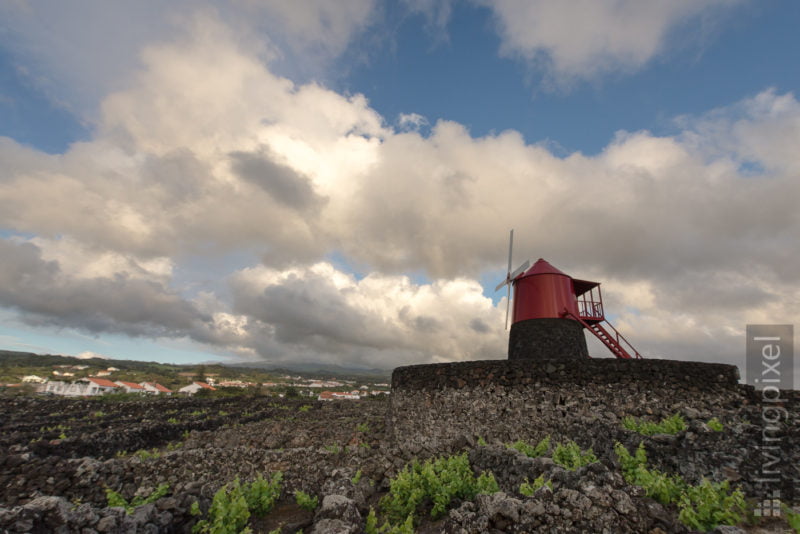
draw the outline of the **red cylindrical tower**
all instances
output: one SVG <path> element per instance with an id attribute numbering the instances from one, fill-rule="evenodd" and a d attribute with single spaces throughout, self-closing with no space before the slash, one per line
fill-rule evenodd
<path id="1" fill-rule="evenodd" d="M 551 265 L 543 259 L 539 259 L 530 269 L 520 275 L 513 281 L 514 293 L 512 324 L 523 320 L 549 318 L 563 318 L 565 309 L 578 316 L 577 302 L 572 278 Z"/>

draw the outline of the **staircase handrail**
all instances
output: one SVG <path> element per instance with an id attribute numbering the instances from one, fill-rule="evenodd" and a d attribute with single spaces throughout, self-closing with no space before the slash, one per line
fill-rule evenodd
<path id="1" fill-rule="evenodd" d="M 628 352 L 621 346 L 620 341 L 623 341 L 632 351 L 635 359 L 643 359 L 641 354 L 633 346 L 609 321 L 604 319 L 603 322 L 609 326 L 613 332 L 616 338 L 615 341 L 617 348 L 624 354 L 623 358 L 629 356 Z M 597 332 L 587 323 L 580 317 L 571 312 L 568 308 L 565 308 L 561 315 L 571 317 L 577 321 L 597 335 Z M 608 347 L 614 352 L 613 348 L 610 346 Z M 598 322 L 597 326 L 602 328 Z"/>

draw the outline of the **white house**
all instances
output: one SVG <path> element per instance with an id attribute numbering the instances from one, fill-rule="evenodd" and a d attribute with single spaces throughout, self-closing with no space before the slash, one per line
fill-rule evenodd
<path id="1" fill-rule="evenodd" d="M 146 392 L 145 388 L 139 384 L 130 382 L 120 381 L 115 381 L 114 384 L 115 384 L 124 390 L 125 393 L 138 393 L 142 394 Z"/>
<path id="2" fill-rule="evenodd" d="M 198 382 L 196 381 L 189 385 L 179 389 L 178 392 L 190 395 L 193 395 L 199 391 L 203 389 L 207 389 L 211 391 L 215 391 L 217 389 L 204 382 Z"/>
<path id="3" fill-rule="evenodd" d="M 339 392 L 323 391 L 318 395 L 317 400 L 323 401 L 342 400 L 359 400 L 360 396 L 357 391 L 351 392 Z"/>
<path id="4" fill-rule="evenodd" d="M 22 382 L 25 383 L 43 383 L 47 380 L 43 378 L 36 375 L 29 375 L 22 378 Z"/>
<path id="5" fill-rule="evenodd" d="M 100 378 L 84 378 L 73 382 L 53 381 L 49 381 L 45 384 L 44 391 L 46 393 L 65 396 L 94 396 L 116 391 L 120 388 L 111 381 Z"/>
<path id="6" fill-rule="evenodd" d="M 151 394 L 159 394 L 172 395 L 173 391 L 160 384 L 153 382 L 143 382 L 139 384 L 144 388 L 146 393 Z"/>

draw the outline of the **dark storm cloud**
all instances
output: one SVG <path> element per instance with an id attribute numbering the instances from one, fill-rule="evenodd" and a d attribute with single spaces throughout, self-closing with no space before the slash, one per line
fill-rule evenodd
<path id="1" fill-rule="evenodd" d="M 469 324 L 470 328 L 476 332 L 481 333 L 486 333 L 490 332 L 490 328 L 484 321 L 479 318 L 473 318 Z"/>
<path id="2" fill-rule="evenodd" d="M 251 294 L 247 288 L 234 286 L 234 310 L 273 326 L 276 340 L 287 343 L 305 343 L 318 344 L 319 340 L 324 340 L 328 344 L 332 343 L 374 347 L 391 346 L 391 341 L 383 338 L 383 328 L 374 324 L 375 319 L 350 306 L 342 293 L 322 277 L 307 276 L 306 278 L 292 277 L 278 285 L 270 285 L 257 294 Z"/>
<path id="3" fill-rule="evenodd" d="M 319 203 L 321 199 L 314 193 L 310 180 L 300 175 L 290 168 L 273 162 L 264 154 L 244 152 L 232 152 L 230 156 L 233 169 L 239 177 L 258 186 L 268 193 L 274 200 L 292 209 L 303 211 Z"/>
<path id="4" fill-rule="evenodd" d="M 94 332 L 118 332 L 136 336 L 141 335 L 171 336 L 182 335 L 208 321 L 192 304 L 182 299 L 159 283 L 121 274 L 112 277 L 78 278 L 66 275 L 60 268 L 58 262 L 44 260 L 38 247 L 29 243 L 17 243 L 7 240 L 0 240 L 0 306 L 17 309 L 25 322 L 35 325 L 67 326 Z"/>

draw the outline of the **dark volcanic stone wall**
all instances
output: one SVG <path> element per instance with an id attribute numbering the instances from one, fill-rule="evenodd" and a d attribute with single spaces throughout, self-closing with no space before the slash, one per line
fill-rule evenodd
<path id="1" fill-rule="evenodd" d="M 509 360 L 524 359 L 588 359 L 589 355 L 582 325 L 573 319 L 542 318 L 540 319 L 531 319 L 514 323 L 510 329 L 508 356 Z"/>
<path id="2" fill-rule="evenodd" d="M 781 480 L 767 484 L 791 502 L 800 471 L 800 391 L 781 391 L 781 403 L 768 402 L 753 387 L 738 384 L 738 369 L 731 365 L 663 360 L 623 360 L 610 358 L 578 360 L 501 360 L 401 367 L 393 372 L 388 428 L 400 454 L 406 458 L 435 456 L 465 448 L 475 449 L 479 437 L 503 451 L 503 445 L 520 439 L 534 444 L 549 434 L 553 444 L 573 440 L 583 449 L 591 447 L 600 460 L 611 468 L 618 461 L 612 447 L 618 441 L 631 451 L 644 441 L 650 464 L 663 471 L 680 475 L 692 485 L 706 478 L 716 481 L 728 480 L 743 489 L 747 497 L 761 499 L 765 494 L 762 470 L 768 469 L 772 478 L 778 468 Z M 674 435 L 643 436 L 623 427 L 621 419 L 628 416 L 656 422 L 679 412 L 684 417 L 688 428 Z M 725 425 L 723 431 L 713 432 L 706 423 L 716 417 Z M 782 424 L 770 430 L 767 421 L 783 412 Z"/>
<path id="3" fill-rule="evenodd" d="M 742 387 L 738 385 L 738 369 L 731 365 L 665 360 L 623 360 L 610 359 L 563 360 L 494 360 L 400 367 L 393 372 L 390 416 L 391 429 L 398 446 L 412 455 L 458 447 L 478 436 L 494 440 L 539 439 L 548 433 L 557 439 L 580 435 L 601 439 L 609 425 L 618 426 L 622 416 L 668 416 L 689 404 L 710 412 L 717 408 L 733 409 L 745 402 Z M 588 447 L 600 443 L 581 443 Z"/>

